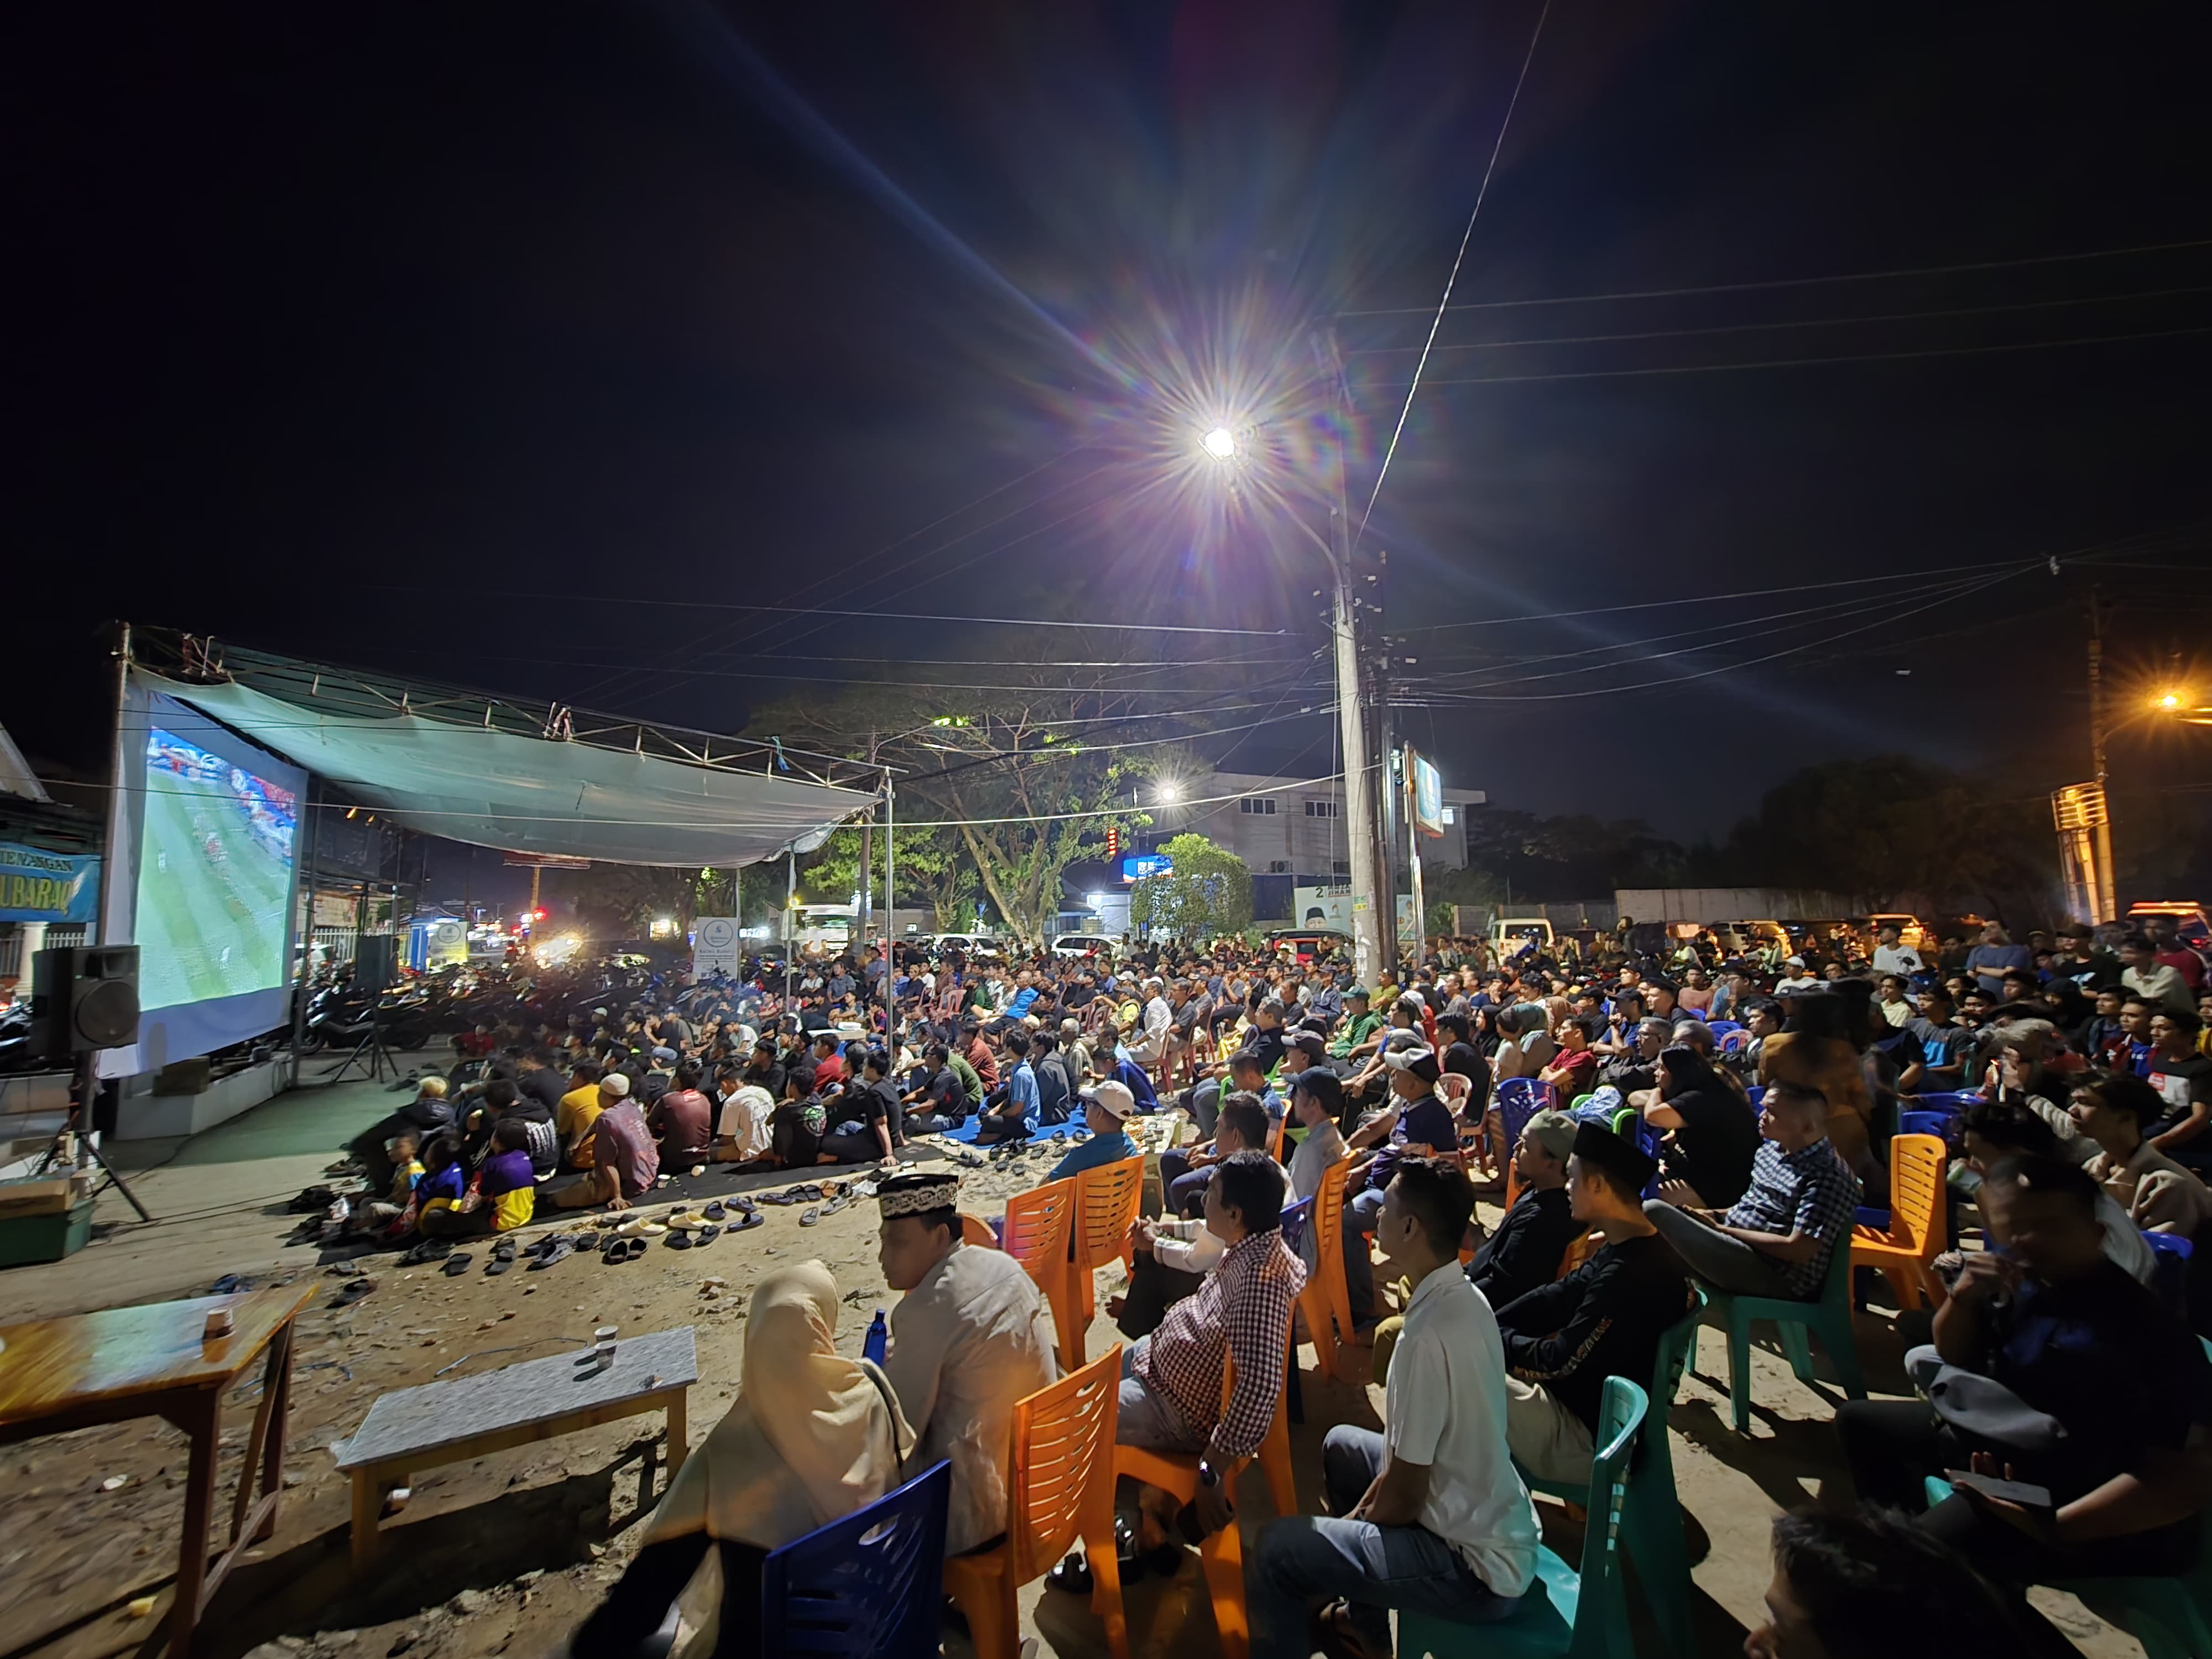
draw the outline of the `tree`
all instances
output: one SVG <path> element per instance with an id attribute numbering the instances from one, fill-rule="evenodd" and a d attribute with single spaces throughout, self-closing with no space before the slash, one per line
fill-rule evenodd
<path id="1" fill-rule="evenodd" d="M 1140 929 L 1160 927 L 1185 940 L 1241 933 L 1252 923 L 1251 873 L 1243 860 L 1200 835 L 1188 833 L 1170 837 L 1158 850 L 1171 862 L 1171 873 L 1139 879 L 1132 893 L 1130 915 L 1133 926 Z"/>
<path id="2" fill-rule="evenodd" d="M 665 916 L 675 921 L 679 933 L 687 932 L 694 917 L 701 913 L 697 901 L 702 872 L 696 869 L 595 863 L 589 869 L 566 876 L 562 884 L 576 910 L 580 924 L 587 936 L 605 942 L 647 937 L 653 920 Z"/>
<path id="3" fill-rule="evenodd" d="M 900 907 L 928 906 L 939 931 L 957 931 L 974 913 L 974 901 L 981 884 L 975 866 L 954 830 L 925 823 L 895 825 L 892 902 Z M 817 853 L 802 860 L 799 878 L 800 896 L 811 902 L 842 902 L 861 887 L 861 832 L 848 825 L 834 832 Z M 874 903 L 882 905 L 884 852 L 883 827 L 878 824 L 870 851 Z"/>
<path id="4" fill-rule="evenodd" d="M 1160 722 L 1143 717 L 1151 694 L 1116 684 L 1132 678 L 1127 668 L 1092 672 L 1091 685 L 1071 684 L 1065 667 L 1008 662 L 1006 684 L 964 694 L 953 708 L 923 687 L 867 684 L 828 697 L 811 696 L 764 708 L 748 728 L 752 734 L 899 768 L 897 840 L 902 861 L 909 837 L 935 829 L 949 834 L 965 854 L 981 889 L 1018 939 L 1036 945 L 1049 936 L 1061 907 L 1066 871 L 1079 860 L 1101 857 L 1106 830 L 1142 828 L 1152 821 L 1134 802 L 1135 786 L 1162 770 L 1196 769 Z M 945 867 L 932 902 L 957 908 L 961 878 L 957 868 Z M 927 862 L 918 860 L 918 875 L 930 882 Z"/>

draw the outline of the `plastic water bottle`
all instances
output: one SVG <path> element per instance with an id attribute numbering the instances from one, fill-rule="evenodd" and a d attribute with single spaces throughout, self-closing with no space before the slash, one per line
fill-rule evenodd
<path id="1" fill-rule="evenodd" d="M 879 1308 L 874 1314 L 863 1347 L 863 1358 L 879 1365 L 883 1364 L 887 1354 L 888 1337 L 886 1316 Z"/>

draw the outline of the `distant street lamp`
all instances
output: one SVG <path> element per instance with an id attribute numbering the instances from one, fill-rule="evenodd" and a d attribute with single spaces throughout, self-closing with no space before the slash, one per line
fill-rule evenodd
<path id="1" fill-rule="evenodd" d="M 1224 461 L 1232 459 L 1237 453 L 1237 444 L 1235 435 L 1226 428 L 1216 428 L 1204 434 L 1201 443 L 1205 450 L 1216 459 Z"/>
<path id="2" fill-rule="evenodd" d="M 1162 804 L 1174 804 L 1181 799 L 1182 787 L 1175 780 L 1164 780 L 1156 787 L 1156 799 Z"/>

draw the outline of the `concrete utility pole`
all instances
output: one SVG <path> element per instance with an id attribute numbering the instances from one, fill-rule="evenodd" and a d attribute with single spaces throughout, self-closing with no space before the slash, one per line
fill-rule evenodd
<path id="1" fill-rule="evenodd" d="M 2097 914 L 2089 919 L 2096 923 L 2118 920 L 2111 830 L 2112 803 L 2107 782 L 2106 714 L 2102 684 L 2102 610 L 2100 592 L 2093 586 L 2089 605 L 2089 634 L 2087 642 L 2087 684 L 2094 777 L 2101 799 L 2095 825 L 2097 872 L 2094 897 Z"/>
<path id="2" fill-rule="evenodd" d="M 1386 963 L 1395 961 L 1395 950 L 1383 943 L 1395 933 L 1395 909 L 1383 805 L 1385 766 L 1374 743 L 1363 657 L 1359 604 L 1355 582 L 1341 426 L 1328 434 L 1333 598 L 1330 619 L 1343 765 L 1347 850 L 1349 856 L 1355 975 L 1361 983 L 1371 987 Z M 1340 402 L 1346 398 L 1340 359 L 1333 331 L 1322 331 L 1315 337 L 1316 350 Z"/>

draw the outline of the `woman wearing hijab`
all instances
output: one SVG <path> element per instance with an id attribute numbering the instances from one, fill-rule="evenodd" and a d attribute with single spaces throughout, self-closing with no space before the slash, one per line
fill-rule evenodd
<path id="1" fill-rule="evenodd" d="M 762 1564 L 769 1553 L 894 1491 L 915 1438 L 881 1370 L 872 1362 L 841 1357 L 833 1345 L 840 1304 L 836 1282 L 821 1261 L 808 1261 L 770 1273 L 751 1297 L 744 1340 L 742 1388 L 729 1411 L 682 1468 L 651 1521 L 639 1553 L 599 1609 L 580 1626 L 568 1644 L 571 1659 L 626 1659 L 659 1626 L 713 1546 L 720 1557 L 721 1596 L 716 1626 L 686 1648 L 686 1658 L 736 1659 L 759 1654 Z"/>
<path id="2" fill-rule="evenodd" d="M 1723 1209 L 1732 1206 L 1747 1188 L 1760 1139 L 1757 1115 L 1702 1056 L 1687 1046 L 1668 1046 L 1658 1054 L 1656 1098 L 1641 1108 L 1645 1122 L 1668 1133 L 1661 1161 L 1664 1179 L 1685 1181 L 1697 1193 L 1694 1207 Z"/>

